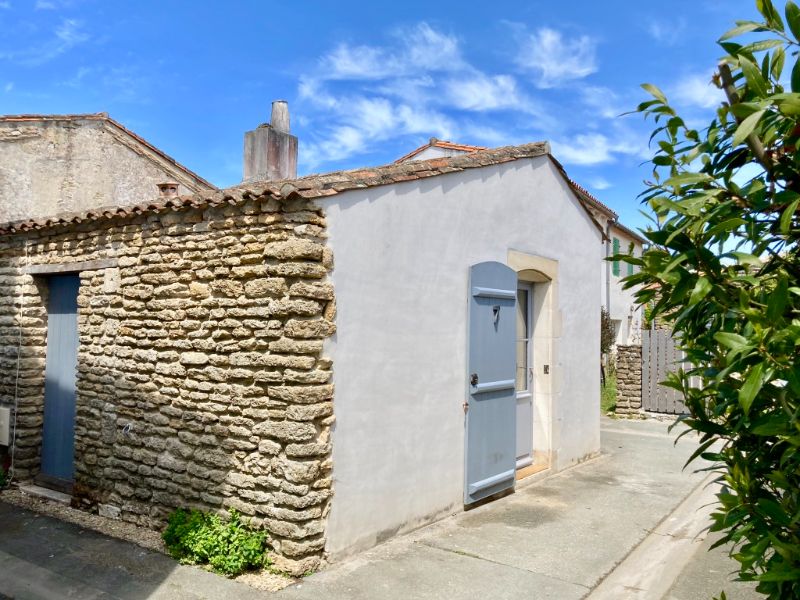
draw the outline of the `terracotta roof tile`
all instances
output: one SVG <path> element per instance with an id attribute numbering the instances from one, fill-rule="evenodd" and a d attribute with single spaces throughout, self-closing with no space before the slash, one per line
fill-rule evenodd
<path id="1" fill-rule="evenodd" d="M 395 182 L 417 180 L 465 170 L 504 163 L 520 159 L 548 155 L 550 150 L 548 142 L 539 142 L 524 145 L 503 147 L 428 161 L 421 161 L 412 165 L 394 163 L 386 166 L 312 175 L 285 181 L 254 182 L 219 190 L 212 190 L 178 198 L 146 202 L 133 207 L 116 207 L 102 208 L 79 214 L 66 214 L 43 220 L 30 220 L 0 224 L 0 235 L 38 228 L 70 224 L 74 218 L 96 220 L 134 214 L 163 212 L 188 206 L 203 207 L 227 203 L 236 204 L 251 199 L 269 197 L 281 200 L 300 196 L 309 199 L 329 197 L 351 189 L 372 187 L 391 184 Z"/>
<path id="2" fill-rule="evenodd" d="M 425 150 L 432 147 L 437 147 L 445 149 L 454 150 L 469 153 L 487 150 L 486 147 L 470 145 L 460 144 L 444 140 L 440 140 L 434 137 L 432 137 L 428 143 L 408 153 L 395 161 L 395 164 L 399 164 L 408 161 Z"/>

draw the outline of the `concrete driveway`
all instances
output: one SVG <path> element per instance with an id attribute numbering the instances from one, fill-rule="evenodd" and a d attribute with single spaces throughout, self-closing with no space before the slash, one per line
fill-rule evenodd
<path id="1" fill-rule="evenodd" d="M 577 467 L 519 489 L 515 494 L 392 541 L 314 575 L 277 594 L 288 599 L 468 599 L 480 598 L 529 600 L 550 598 L 564 600 L 594 597 L 593 591 L 660 524 L 668 532 L 653 534 L 650 552 L 643 558 L 648 561 L 665 554 L 671 540 L 684 542 L 671 564 L 662 565 L 669 582 L 659 577 L 632 586 L 625 577 L 618 578 L 611 598 L 660 598 L 690 564 L 699 568 L 693 576 L 702 578 L 704 555 L 697 553 L 697 560 L 689 560 L 700 550 L 704 540 L 687 533 L 686 521 L 697 520 L 694 496 L 681 508 L 684 514 L 672 523 L 669 517 L 706 477 L 681 468 L 697 444 L 688 435 L 674 446 L 675 433 L 667 433 L 668 423 L 656 421 L 619 421 L 604 418 L 602 424 L 603 456 Z M 714 557 L 729 565 L 728 572 L 713 573 L 712 581 L 704 581 L 705 587 L 724 586 L 730 598 L 756 598 L 748 588 L 729 583 L 733 562 L 719 553 Z M 695 599 L 711 596 L 686 596 L 677 588 L 670 591 L 672 600 Z M 731 594 L 733 588 L 745 595 Z"/>
<path id="2" fill-rule="evenodd" d="M 681 469 L 696 443 L 687 435 L 676 447 L 664 421 L 618 421 L 602 419 L 603 456 L 554 476 L 519 487 L 515 494 L 393 540 L 307 578 L 300 583 L 272 595 L 194 568 L 180 566 L 166 556 L 0 502 L 0 598 L 75 598 L 186 599 L 217 598 L 352 599 L 539 599 L 617 598 L 685 600 L 707 599 L 724 589 L 731 600 L 758 598 L 747 585 L 731 583 L 730 573 L 736 566 L 721 550 L 707 555 L 705 535 L 696 536 L 706 518 L 696 510 L 708 500 L 701 486 L 703 475 Z"/>

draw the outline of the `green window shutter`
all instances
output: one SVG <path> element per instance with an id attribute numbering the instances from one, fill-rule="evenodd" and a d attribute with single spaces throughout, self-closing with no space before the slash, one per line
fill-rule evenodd
<path id="1" fill-rule="evenodd" d="M 616 255 L 620 253 L 620 242 L 618 238 L 613 238 L 612 249 L 612 254 Z M 613 260 L 613 267 L 612 271 L 614 276 L 620 276 L 620 264 L 619 260 Z"/>
<path id="2" fill-rule="evenodd" d="M 634 265 L 630 263 L 628 263 L 627 266 L 627 275 L 631 275 L 634 274 Z"/>

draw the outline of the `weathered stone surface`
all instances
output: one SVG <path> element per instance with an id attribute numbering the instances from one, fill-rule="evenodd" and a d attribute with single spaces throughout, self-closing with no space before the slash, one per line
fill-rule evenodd
<path id="1" fill-rule="evenodd" d="M 640 413 L 642 409 L 642 347 L 638 345 L 617 345 L 616 357 L 617 399 L 615 412 L 619 414 L 631 415 Z"/>
<path id="2" fill-rule="evenodd" d="M 18 399 L 16 476 L 27 479 L 39 472 L 47 327 L 47 282 L 23 274 L 21 266 L 26 260 L 39 264 L 84 261 L 115 256 L 117 267 L 81 273 L 79 299 L 79 337 L 75 439 L 75 496 L 80 505 L 138 525 L 160 527 L 174 506 L 194 506 L 214 511 L 231 506 L 266 526 L 286 569 L 305 569 L 320 563 L 324 549 L 325 520 L 331 496 L 330 431 L 333 409 L 330 361 L 322 355 L 324 339 L 335 332 L 330 313 L 334 290 L 326 278 L 331 264 L 324 243 L 324 221 L 318 208 L 302 200 L 289 204 L 264 202 L 270 213 L 259 214 L 261 202 L 170 212 L 166 215 L 142 215 L 0 236 L 0 405 L 12 406 L 15 392 Z M 22 330 L 19 385 L 15 388 L 20 326 Z M 29 242 L 27 260 L 23 253 L 25 239 Z"/>

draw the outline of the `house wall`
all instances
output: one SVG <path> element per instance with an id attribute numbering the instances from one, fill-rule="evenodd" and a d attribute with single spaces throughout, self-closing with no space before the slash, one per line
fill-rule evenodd
<path id="1" fill-rule="evenodd" d="M 321 208 L 308 201 L 283 202 L 263 199 L 234 206 L 183 210 L 0 236 L 0 404 L 18 408 L 14 472 L 15 479 L 31 478 L 38 473 L 41 449 L 47 317 L 47 278 L 26 274 L 29 265 L 61 265 L 84 261 L 106 261 L 80 272 L 74 503 L 87 508 L 101 505 L 105 512 L 145 526 L 161 527 L 168 512 L 181 505 L 206 509 L 236 508 L 268 529 L 278 555 L 277 566 L 298 574 L 317 566 L 321 560 L 330 491 L 329 431 L 332 409 L 331 361 L 322 355 L 322 340 L 333 331 L 333 290 L 326 278 L 332 261 L 325 244 L 325 220 Z"/>
<path id="2" fill-rule="evenodd" d="M 601 235 L 547 156 L 383 187 L 353 191 L 325 200 L 335 265 L 332 278 L 337 291 L 337 333 L 326 342 L 326 352 L 336 364 L 335 425 L 333 431 L 334 496 L 328 530 L 327 550 L 335 557 L 368 546 L 462 508 L 464 479 L 464 403 L 467 391 L 466 361 L 468 269 L 471 264 L 491 260 L 509 263 L 509 250 L 549 259 L 558 263 L 557 305 L 552 311 L 550 391 L 552 400 L 550 457 L 552 470 L 560 470 L 599 451 L 599 338 L 597 258 Z"/>
<path id="3" fill-rule="evenodd" d="M 620 345 L 641 344 L 641 326 L 643 313 L 642 309 L 637 303 L 634 295 L 635 289 L 623 289 L 622 279 L 628 275 L 629 264 L 619 261 L 619 275 L 613 275 L 613 263 L 603 272 L 604 282 L 606 275 L 610 278 L 609 309 L 610 317 L 619 324 L 615 344 Z M 613 238 L 620 239 L 620 252 L 627 252 L 632 243 L 634 256 L 642 256 L 642 244 L 623 231 L 612 226 L 610 233 L 611 240 L 606 244 L 613 245 Z M 613 254 L 613 250 L 610 250 L 609 255 Z"/>
<path id="4" fill-rule="evenodd" d="M 103 120 L 76 120 L 4 121 L 0 118 L 0 222 L 47 217 L 66 212 L 76 212 L 111 206 L 126 206 L 151 200 L 158 196 L 157 183 L 171 180 L 180 183 L 179 193 L 186 194 L 208 188 Z"/>

